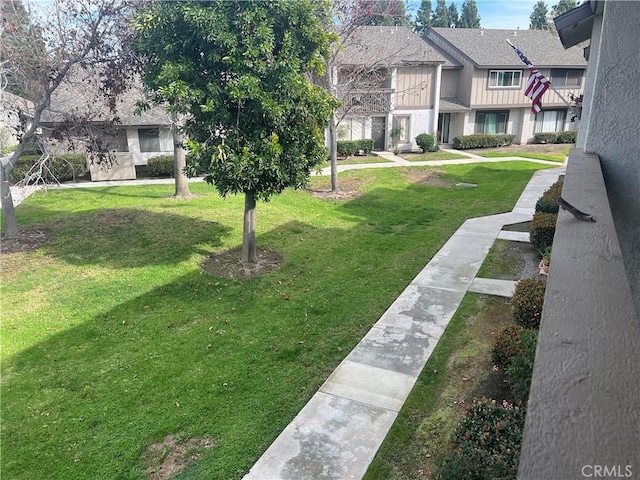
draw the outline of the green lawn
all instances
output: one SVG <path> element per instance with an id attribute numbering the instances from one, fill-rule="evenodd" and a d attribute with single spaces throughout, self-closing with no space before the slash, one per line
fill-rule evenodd
<path id="1" fill-rule="evenodd" d="M 509 211 L 538 165 L 525 162 L 441 167 L 445 180 L 479 184 L 475 189 L 457 189 L 407 183 L 406 168 L 350 171 L 341 176 L 364 186 L 364 196 L 350 201 L 322 200 L 301 191 L 289 191 L 257 207 L 257 244 L 283 255 L 282 268 L 258 278 L 231 280 L 204 273 L 199 265 L 211 253 L 239 246 L 241 237 L 243 198 L 235 196 L 223 200 L 206 184 L 192 184 L 190 189 L 200 197 L 188 200 L 169 199 L 173 185 L 55 190 L 28 199 L 17 209 L 20 224 L 48 229 L 51 238 L 37 251 L 2 256 L 2 350 L 2 477 L 14 479 L 145 479 L 146 448 L 173 433 L 178 441 L 208 437 L 211 447 L 199 451 L 199 460 L 176 478 L 238 479 L 244 474 L 402 290 L 466 218 Z M 315 178 L 312 183 L 327 183 L 327 178 Z"/>
<path id="2" fill-rule="evenodd" d="M 471 158 L 467 156 L 454 153 L 447 152 L 441 151 L 436 152 L 420 153 L 404 153 L 400 154 L 401 157 L 409 161 L 413 161 L 417 162 L 419 161 L 442 160 L 458 159 Z"/>
<path id="3" fill-rule="evenodd" d="M 345 159 L 338 159 L 338 166 L 345 165 L 363 164 L 374 163 L 390 163 L 391 161 L 379 156 L 371 155 L 368 156 L 352 156 Z M 330 166 L 330 162 L 327 161 L 320 165 L 320 168 L 325 168 Z"/>
<path id="4" fill-rule="evenodd" d="M 479 153 L 479 155 L 486 158 L 507 157 L 517 157 L 544 160 L 554 161 L 564 163 L 568 154 L 568 150 L 567 152 L 560 152 L 556 154 L 547 154 L 531 152 L 489 152 Z"/>

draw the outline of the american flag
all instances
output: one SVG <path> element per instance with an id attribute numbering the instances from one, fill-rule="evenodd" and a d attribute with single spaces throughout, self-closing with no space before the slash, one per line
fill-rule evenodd
<path id="1" fill-rule="evenodd" d="M 527 58 L 520 50 L 513 45 L 511 45 L 522 61 L 527 65 L 531 72 L 525 89 L 525 95 L 532 100 L 532 110 L 535 115 L 540 112 L 542 108 L 541 100 L 543 95 L 550 87 L 550 82 Z"/>

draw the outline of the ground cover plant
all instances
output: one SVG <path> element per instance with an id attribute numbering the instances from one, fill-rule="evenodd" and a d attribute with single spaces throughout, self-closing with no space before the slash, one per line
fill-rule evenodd
<path id="1" fill-rule="evenodd" d="M 47 239 L 38 250 L 2 255 L 2 475 L 14 479 L 148 478 L 157 472 L 159 460 L 172 456 L 172 445 L 186 446 L 196 460 L 174 478 L 240 479 L 331 372 L 465 218 L 510 210 L 537 165 L 517 161 L 497 164 L 441 167 L 441 175 L 449 182 L 477 183 L 475 189 L 456 189 L 409 182 L 406 169 L 359 170 L 345 173 L 342 178 L 362 185 L 362 197 L 347 201 L 319 199 L 303 191 L 288 190 L 261 208 L 258 238 L 260 246 L 281 256 L 281 267 L 259 277 L 230 279 L 205 272 L 200 266 L 209 256 L 241 245 L 242 196 L 230 196 L 224 201 L 207 184 L 190 185 L 197 197 L 189 200 L 170 199 L 172 185 L 56 190 L 27 199 L 17 210 L 22 225 L 47 232 Z M 314 178 L 312 186 L 328 180 Z"/>

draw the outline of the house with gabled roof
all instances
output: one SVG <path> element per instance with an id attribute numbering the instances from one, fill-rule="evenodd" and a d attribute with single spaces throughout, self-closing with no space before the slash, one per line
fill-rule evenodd
<path id="1" fill-rule="evenodd" d="M 399 133 L 397 148 L 401 150 L 416 149 L 415 138 L 420 133 L 434 134 L 437 126 L 440 76 L 447 59 L 425 42 L 408 27 L 384 26 L 367 26 L 357 28 L 344 40 L 334 62 L 332 75 L 335 93 L 343 105 L 337 113 L 339 140 L 354 140 L 373 137 L 376 151 L 391 149 L 391 129 L 396 126 Z"/>
<path id="2" fill-rule="evenodd" d="M 525 143 L 530 141 L 535 133 L 577 130 L 575 119 L 566 105 L 555 92 L 548 90 L 542 98 L 543 110 L 536 115 L 531 112 L 531 100 L 524 95 L 525 86 L 530 72 L 507 42 L 508 39 L 525 54 L 566 100 L 582 95 L 587 64 L 580 46 L 565 50 L 552 32 L 544 30 L 502 30 L 447 28 L 432 28 L 423 37 L 424 41 L 449 61 L 443 65 L 438 110 L 438 142 L 447 144 L 457 135 L 506 133 L 516 135 L 516 143 Z"/>

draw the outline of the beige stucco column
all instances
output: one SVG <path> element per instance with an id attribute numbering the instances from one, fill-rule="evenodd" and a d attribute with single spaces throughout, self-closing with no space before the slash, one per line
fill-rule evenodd
<path id="1" fill-rule="evenodd" d="M 441 80 L 442 72 L 442 64 L 438 63 L 436 67 L 436 77 L 434 87 L 434 99 L 433 120 L 432 131 L 433 137 L 437 139 L 437 133 L 440 99 Z"/>

